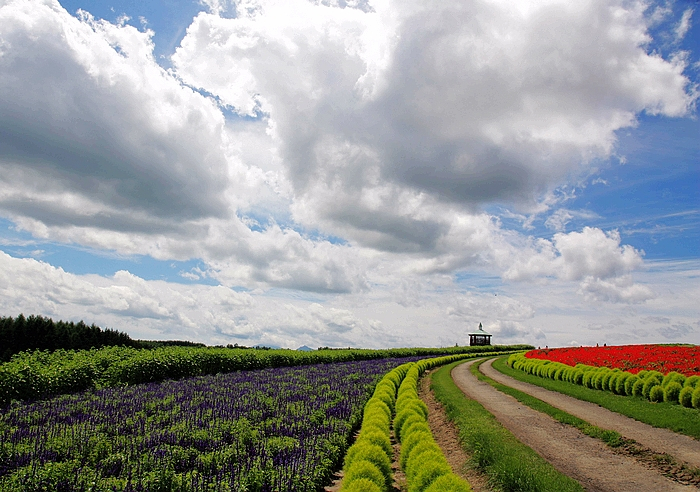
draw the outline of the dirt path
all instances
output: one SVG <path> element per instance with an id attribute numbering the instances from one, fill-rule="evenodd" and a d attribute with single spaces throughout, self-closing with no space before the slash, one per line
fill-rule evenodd
<path id="1" fill-rule="evenodd" d="M 657 428 L 611 411 L 592 403 L 583 401 L 527 383 L 522 382 L 501 373 L 492 367 L 493 359 L 484 363 L 480 367 L 481 372 L 498 382 L 521 391 L 594 425 L 604 429 L 617 431 L 624 437 L 632 439 L 656 453 L 665 453 L 696 468 L 700 468 L 700 442 L 687 436 L 675 433 L 669 430 Z"/>
<path id="2" fill-rule="evenodd" d="M 474 492 L 488 492 L 492 490 L 487 485 L 488 478 L 483 474 L 469 467 L 468 462 L 470 458 L 463 449 L 459 440 L 459 432 L 456 427 L 448 418 L 441 403 L 437 401 L 430 388 L 430 370 L 423 375 L 420 381 L 418 394 L 428 407 L 428 423 L 435 440 L 443 452 L 454 473 L 467 480 Z"/>
<path id="3" fill-rule="evenodd" d="M 560 423 L 546 415 L 531 409 L 509 396 L 480 381 L 470 373 L 469 369 L 474 360 L 454 367 L 452 377 L 459 388 L 469 397 L 479 402 L 503 425 L 508 429 L 522 442 L 534 450 L 561 472 L 579 481 L 587 491 L 632 492 L 685 491 L 698 489 L 674 482 L 648 469 L 633 459 L 615 453 L 599 440 L 587 436 L 572 427 Z"/>

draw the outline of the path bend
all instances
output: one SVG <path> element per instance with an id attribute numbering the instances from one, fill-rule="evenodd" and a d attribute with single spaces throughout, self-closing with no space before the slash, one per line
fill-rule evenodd
<path id="1" fill-rule="evenodd" d="M 672 481 L 646 468 L 635 460 L 615 453 L 599 440 L 586 436 L 576 429 L 561 423 L 520 403 L 516 399 L 497 390 L 488 384 L 480 381 L 470 372 L 470 366 L 476 361 L 470 361 L 455 367 L 452 371 L 452 377 L 456 384 L 468 397 L 477 401 L 522 442 L 531 448 L 560 471 L 580 482 L 587 491 L 604 492 L 638 492 L 681 491 L 698 490 L 694 487 L 680 484 Z"/>
<path id="2" fill-rule="evenodd" d="M 600 428 L 618 432 L 624 437 L 632 439 L 656 453 L 665 453 L 696 468 L 700 468 L 700 441 L 672 431 L 655 427 L 611 411 L 596 404 L 584 401 L 534 385 L 517 380 L 496 370 L 492 365 L 494 358 L 480 365 L 480 371 L 487 376 L 500 383 L 528 394 Z"/>

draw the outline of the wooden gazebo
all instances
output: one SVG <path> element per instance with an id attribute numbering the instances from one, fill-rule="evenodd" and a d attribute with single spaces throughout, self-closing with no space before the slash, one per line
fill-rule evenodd
<path id="1" fill-rule="evenodd" d="M 469 334 L 470 342 L 470 346 L 478 346 L 491 345 L 491 337 L 492 335 L 484 331 L 481 322 L 477 330 Z"/>

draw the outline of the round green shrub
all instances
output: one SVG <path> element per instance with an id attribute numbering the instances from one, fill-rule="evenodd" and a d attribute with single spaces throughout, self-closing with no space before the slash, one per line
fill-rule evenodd
<path id="1" fill-rule="evenodd" d="M 410 400 L 403 404 L 401 410 L 408 408 L 413 408 L 421 414 L 426 418 L 428 417 L 428 409 L 426 404 L 420 399 L 416 397 Z"/>
<path id="2" fill-rule="evenodd" d="M 392 413 L 390 406 L 381 399 L 375 396 L 373 396 L 368 402 L 365 407 L 365 411 L 366 413 L 369 409 L 373 409 L 377 408 L 382 410 L 389 419 L 391 419 Z"/>
<path id="3" fill-rule="evenodd" d="M 554 372 L 553 379 L 561 381 L 563 379 L 563 375 L 565 370 L 564 368 L 559 368 Z"/>
<path id="4" fill-rule="evenodd" d="M 410 485 L 419 473 L 428 463 L 435 462 L 446 462 L 446 461 L 439 447 L 435 443 L 429 444 L 427 443 L 416 446 L 406 462 L 405 472 L 408 484 Z"/>
<path id="5" fill-rule="evenodd" d="M 429 429 L 417 430 L 419 429 L 414 429 L 409 435 L 405 436 L 405 440 L 401 443 L 400 452 L 399 463 L 402 469 L 405 469 L 407 461 L 414 447 L 423 442 L 429 442 L 434 441 Z"/>
<path id="6" fill-rule="evenodd" d="M 656 385 L 652 386 L 649 392 L 649 400 L 653 402 L 660 402 L 664 400 L 664 391 L 663 387 L 659 384 L 660 385 Z"/>
<path id="7" fill-rule="evenodd" d="M 636 375 L 632 374 L 625 380 L 624 387 L 625 391 L 624 395 L 632 396 L 633 392 L 633 387 L 636 382 L 640 380 L 639 379 Z"/>
<path id="8" fill-rule="evenodd" d="M 650 392 L 653 387 L 660 386 L 661 382 L 656 378 L 651 376 L 647 376 L 649 377 L 645 378 L 642 390 L 642 397 L 649 399 Z"/>
<path id="9" fill-rule="evenodd" d="M 584 376 L 585 374 L 583 370 L 577 369 L 573 372 L 573 382 L 578 385 L 582 385 L 583 383 Z"/>
<path id="10" fill-rule="evenodd" d="M 370 480 L 365 478 L 359 478 L 359 479 L 348 482 L 344 480 L 340 492 L 383 492 L 385 489 L 385 487 L 381 487 L 376 484 Z"/>
<path id="11" fill-rule="evenodd" d="M 663 390 L 664 391 L 663 398 L 665 402 L 675 403 L 679 403 L 679 397 L 680 393 L 683 388 L 680 383 L 675 381 L 670 381 Z"/>
<path id="12" fill-rule="evenodd" d="M 638 372 L 637 375 L 640 379 L 645 379 L 649 371 L 645 370 L 642 370 Z"/>
<path id="13" fill-rule="evenodd" d="M 388 435 L 373 427 L 370 427 L 366 429 L 363 427 L 360 432 L 359 436 L 357 440 L 358 442 L 362 440 L 381 447 L 390 459 L 393 457 L 393 448 L 390 439 Z"/>
<path id="14" fill-rule="evenodd" d="M 396 438 L 401 443 L 404 437 L 404 431 L 407 435 L 411 427 L 415 424 L 420 424 L 425 422 L 425 419 L 421 415 L 414 413 L 402 422 L 401 427 L 395 427 L 394 430 Z"/>
<path id="15" fill-rule="evenodd" d="M 699 387 L 694 388 L 691 399 L 691 403 L 693 408 L 700 409 L 700 385 L 697 386 Z"/>
<path id="16" fill-rule="evenodd" d="M 594 378 L 594 382 L 596 389 L 602 390 L 607 389 L 607 383 L 612 374 L 610 370 L 606 368 L 603 368 L 598 371 L 598 377 Z"/>
<path id="17" fill-rule="evenodd" d="M 362 479 L 366 479 L 371 481 L 380 487 L 385 487 L 386 482 L 386 478 L 378 468 L 376 465 L 366 460 L 356 460 L 345 471 L 345 476 L 342 483 L 348 482 L 349 483 L 356 480 Z"/>
<path id="18" fill-rule="evenodd" d="M 656 377 L 659 381 L 660 382 L 663 380 L 664 376 L 661 372 L 654 370 L 650 370 L 652 371 L 649 371 L 645 378 L 645 379 L 651 377 Z"/>
<path id="19" fill-rule="evenodd" d="M 688 408 L 692 408 L 692 395 L 695 388 L 687 386 L 680 391 L 679 397 L 679 403 L 683 406 Z"/>
<path id="20" fill-rule="evenodd" d="M 695 388 L 698 384 L 699 381 L 700 383 L 700 376 L 694 375 L 687 378 L 684 384 L 685 387 L 690 387 Z"/>
<path id="21" fill-rule="evenodd" d="M 594 373 L 591 371 L 585 371 L 582 379 L 583 385 L 587 388 L 594 388 L 593 379 Z"/>
<path id="22" fill-rule="evenodd" d="M 409 492 L 424 492 L 437 478 L 449 474 L 452 470 L 444 458 L 441 460 L 432 460 L 421 465 L 420 469 L 408 485 Z"/>
<path id="23" fill-rule="evenodd" d="M 615 394 L 622 395 L 626 395 L 625 386 L 625 382 L 632 374 L 625 372 L 617 376 L 615 380 L 615 386 L 613 390 Z"/>
<path id="24" fill-rule="evenodd" d="M 632 395 L 635 396 L 642 396 L 644 384 L 645 384 L 645 380 L 641 378 L 638 378 L 633 384 L 632 391 Z"/>
<path id="25" fill-rule="evenodd" d="M 411 420 L 406 422 L 402 428 L 402 439 L 406 440 L 405 439 L 407 435 L 408 437 L 412 432 L 420 430 L 422 431 L 426 430 L 431 431 L 430 430 L 426 420 L 418 421 Z"/>
<path id="26" fill-rule="evenodd" d="M 366 460 L 375 465 L 381 472 L 388 481 L 391 476 L 391 461 L 380 446 L 370 443 L 366 442 L 357 442 L 349 449 L 345 459 L 344 468 L 347 469 L 356 461 Z"/>
<path id="27" fill-rule="evenodd" d="M 607 391 L 614 392 L 616 386 L 616 382 L 621 373 L 613 371 L 607 379 L 604 378 L 604 385 L 603 389 Z"/>
<path id="28" fill-rule="evenodd" d="M 687 377 L 675 371 L 671 371 L 665 376 L 662 381 L 662 385 L 664 388 L 673 382 L 678 382 L 682 387 Z"/>
<path id="29" fill-rule="evenodd" d="M 438 478 L 427 488 L 425 492 L 472 492 L 470 485 L 462 478 L 452 473 L 445 475 Z"/>

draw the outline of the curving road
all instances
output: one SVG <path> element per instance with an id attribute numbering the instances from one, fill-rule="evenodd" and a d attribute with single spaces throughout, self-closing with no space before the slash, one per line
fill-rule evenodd
<path id="1" fill-rule="evenodd" d="M 533 396 L 553 406 L 603 429 L 616 431 L 625 437 L 634 440 L 657 453 L 666 453 L 695 467 L 700 468 L 700 442 L 690 437 L 675 433 L 667 429 L 660 429 L 611 411 L 592 403 L 580 400 L 527 383 L 522 382 L 501 373 L 492 367 L 493 358 L 479 366 L 482 373 L 500 383 Z"/>
<path id="2" fill-rule="evenodd" d="M 469 367 L 476 361 L 470 361 L 455 367 L 452 371 L 453 380 L 466 396 L 479 402 L 503 425 L 508 429 L 522 442 L 534 450 L 561 472 L 579 481 L 587 491 L 614 492 L 636 492 L 681 491 L 698 490 L 694 487 L 678 484 L 646 468 L 635 460 L 615 453 L 599 440 L 586 436 L 576 429 L 561 423 L 544 414 L 531 409 L 509 396 L 480 381 L 470 373 Z"/>

